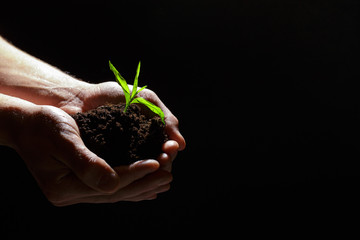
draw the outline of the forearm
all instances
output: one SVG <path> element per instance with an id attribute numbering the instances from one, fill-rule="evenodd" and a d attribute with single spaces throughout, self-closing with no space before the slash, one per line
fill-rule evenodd
<path id="1" fill-rule="evenodd" d="M 0 37 L 0 93 L 24 99 L 37 104 L 58 106 L 59 103 L 74 99 L 80 94 L 82 89 L 88 86 L 89 84 L 74 78 L 66 74 L 52 66 L 16 48 Z"/>
<path id="2" fill-rule="evenodd" d="M 30 102 L 17 98 L 5 95 L 0 93 L 0 145 L 6 145 L 4 146 L 15 147 L 13 146 L 16 137 L 21 129 L 20 127 L 23 125 L 23 120 L 25 116 L 27 116 L 40 108 L 40 107 Z"/>

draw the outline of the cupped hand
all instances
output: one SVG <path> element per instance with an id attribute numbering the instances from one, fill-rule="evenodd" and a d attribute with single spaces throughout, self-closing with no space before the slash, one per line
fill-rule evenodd
<path id="1" fill-rule="evenodd" d="M 159 161 L 151 160 L 139 161 L 128 166 L 121 166 L 113 169 L 103 160 L 87 149 L 80 137 L 78 128 L 74 120 L 65 112 L 58 108 L 50 106 L 40 106 L 34 105 L 33 109 L 28 109 L 26 114 L 23 114 L 17 125 L 18 127 L 14 147 L 23 159 L 49 201 L 58 206 L 62 206 L 80 203 L 96 203 L 124 201 L 138 201 L 156 198 L 157 194 L 168 190 L 172 177 L 170 173 L 160 169 Z"/>
<path id="2" fill-rule="evenodd" d="M 152 102 L 163 110 L 165 115 L 166 131 L 170 140 L 163 144 L 163 152 L 156 160 L 140 161 L 128 166 L 124 166 L 113 169 L 103 160 L 87 149 L 80 137 L 76 123 L 68 114 L 90 110 L 104 104 L 124 102 L 124 96 L 120 86 L 115 81 L 98 84 L 91 84 L 80 81 L 41 61 L 13 47 L 0 37 L 1 59 L 0 70 L 1 93 L 19 99 L 24 102 L 13 105 L 24 110 L 23 103 L 28 102 L 32 107 L 26 108 L 25 114 L 18 114 L 16 122 L 12 122 L 15 133 L 7 134 L 15 139 L 11 146 L 15 148 L 22 157 L 47 197 L 53 203 L 60 206 L 83 202 L 114 202 L 123 200 L 136 201 L 155 198 L 157 193 L 167 190 L 172 177 L 170 173 L 172 162 L 176 156 L 177 152 L 185 148 L 185 141 L 178 129 L 178 121 L 152 90 L 145 90 L 139 93 L 140 96 Z M 5 111 L 8 116 L 8 106 Z"/>
<path id="3" fill-rule="evenodd" d="M 60 103 L 58 107 L 69 113 L 84 112 L 105 104 L 110 103 L 115 104 L 126 101 L 121 87 L 115 82 L 106 82 L 98 84 L 85 84 L 79 88 L 77 88 L 78 93 L 73 95 L 77 96 Z M 160 107 L 164 111 L 166 125 L 165 129 L 170 139 L 162 147 L 163 152 L 157 159 L 161 165 L 161 169 L 171 171 L 172 162 L 176 157 L 178 152 L 184 149 L 186 145 L 184 137 L 181 134 L 179 130 L 179 121 L 164 104 L 154 92 L 148 89 L 145 89 L 139 93 L 138 97 L 142 97 Z M 129 84 L 130 90 L 132 90 L 132 86 Z"/>

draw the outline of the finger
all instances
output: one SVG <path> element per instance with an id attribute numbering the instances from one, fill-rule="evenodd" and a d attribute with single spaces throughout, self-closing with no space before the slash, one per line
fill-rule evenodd
<path id="1" fill-rule="evenodd" d="M 179 122 L 178 120 L 165 105 L 154 92 L 148 89 L 146 89 L 138 94 L 140 95 L 140 96 L 148 100 L 161 108 L 164 113 L 165 117 L 165 122 L 166 124 L 165 129 L 168 135 L 171 140 L 175 140 L 179 145 L 179 151 L 184 150 L 186 146 L 186 143 L 184 138 L 181 134 L 179 130 Z"/>
<path id="2" fill-rule="evenodd" d="M 83 197 L 66 201 L 61 202 L 58 206 L 64 206 L 79 203 L 113 203 L 121 201 L 137 201 L 146 200 L 150 198 L 159 193 L 164 192 L 170 189 L 170 185 L 169 184 L 172 180 L 172 176 L 164 171 L 156 171 L 158 172 L 149 175 L 144 178 L 129 185 L 124 189 L 120 189 L 117 193 L 110 195 L 102 195 Z"/>
<path id="3" fill-rule="evenodd" d="M 103 160 L 99 158 L 96 158 L 95 161 L 99 161 L 97 166 L 101 166 L 99 170 L 101 171 L 101 168 L 106 169 L 109 171 L 104 173 L 100 178 L 96 184 L 97 188 L 100 188 L 100 192 L 109 193 L 111 194 L 125 187 L 135 181 L 142 178 L 148 174 L 156 171 L 160 167 L 159 163 L 155 160 L 147 160 L 139 161 L 127 166 L 120 166 L 113 169 Z M 116 177 L 116 181 L 114 184 L 114 177 Z M 94 173 L 97 170 L 93 169 Z M 96 172 L 92 175 L 95 176 Z M 92 154 L 91 152 L 87 154 Z"/>
<path id="4" fill-rule="evenodd" d="M 170 141 L 165 142 L 162 147 L 163 153 L 159 155 L 160 156 L 156 159 L 159 161 L 161 168 L 162 169 L 170 172 L 172 168 L 172 163 L 176 157 L 178 152 L 179 146 L 177 142 L 172 140 L 168 140 Z"/>
<path id="5" fill-rule="evenodd" d="M 158 194 L 161 193 L 168 191 L 170 188 L 170 184 L 166 184 L 164 185 L 159 187 L 151 191 L 135 196 L 129 198 L 125 198 L 120 201 L 140 202 L 138 201 L 148 200 L 152 200 L 156 199 Z M 84 197 L 66 201 L 60 202 L 58 204 L 54 204 L 54 205 L 59 207 L 71 205 L 81 203 L 112 203 L 108 200 L 108 196 L 95 196 L 93 197 Z"/>
<path id="6" fill-rule="evenodd" d="M 179 130 L 179 122 L 177 118 L 173 115 L 172 115 L 170 111 L 168 109 L 168 113 L 165 114 L 165 121 L 166 123 L 165 130 L 168 135 L 170 140 L 174 140 L 175 141 L 179 144 L 179 148 L 178 151 L 180 151 L 184 150 L 186 146 L 186 142 Z"/>
<path id="7" fill-rule="evenodd" d="M 28 154 L 24 155 L 21 151 L 20 154 L 27 164 L 30 171 L 37 182 L 41 190 L 45 196 L 53 205 L 57 206 L 61 206 L 65 202 L 72 199 L 77 197 L 81 197 L 90 195 L 96 191 L 94 190 L 83 183 L 76 177 L 70 169 L 61 162 L 57 160 L 51 156 L 40 156 L 36 154 Z M 38 167 L 33 167 L 33 165 L 29 165 L 29 159 L 33 160 L 32 163 L 36 160 L 36 166 Z"/>
<path id="8" fill-rule="evenodd" d="M 102 105 L 104 105 L 104 103 L 117 104 L 120 102 L 125 102 L 125 99 L 124 94 L 120 86 L 115 81 L 113 82 L 105 82 L 97 84 L 93 84 L 91 88 L 86 90 L 91 93 L 86 96 L 87 98 L 84 105 L 82 109 L 83 112 L 96 108 Z"/>
<path id="9" fill-rule="evenodd" d="M 57 191 L 50 192 L 52 191 L 46 193 L 48 200 L 56 206 L 64 206 L 78 203 L 82 203 L 87 202 L 87 203 L 106 202 L 111 202 L 111 198 L 108 194 L 104 194 L 93 189 L 86 185 L 82 182 L 73 174 L 69 174 L 60 180 L 59 179 L 56 189 L 50 188 Z M 139 161 L 131 165 L 127 166 L 121 166 L 116 168 L 117 173 L 119 174 L 120 182 L 119 188 L 123 188 L 131 183 L 136 180 L 143 177 L 153 171 L 155 171 L 158 169 L 159 165 L 156 161 L 152 160 L 143 161 Z"/>
<path id="10" fill-rule="evenodd" d="M 75 120 L 73 119 L 60 109 L 56 108 L 44 108 L 45 113 L 55 121 L 56 131 L 54 131 L 51 140 L 52 145 L 51 149 L 52 155 L 56 160 L 61 162 L 70 168 L 79 179 L 88 186 L 100 192 L 112 192 L 116 191 L 119 184 L 119 178 L 114 170 L 103 160 L 90 151 L 84 144 L 80 136 Z"/>
<path id="11" fill-rule="evenodd" d="M 42 188 L 43 191 L 48 200 L 55 206 L 64 206 L 79 203 L 78 200 L 86 197 L 93 196 L 98 196 L 99 192 L 88 186 L 78 179 L 78 177 L 72 173 L 71 173 L 57 181 L 56 186 L 55 184 L 48 188 Z"/>
<path id="12" fill-rule="evenodd" d="M 151 173 L 152 173 L 159 169 L 160 165 L 156 160 L 141 160 L 143 161 L 138 161 L 130 165 L 116 167 L 114 168 L 120 178 L 120 182 L 119 189 L 121 189 L 127 186 L 135 181 L 140 179 Z"/>
<path id="13" fill-rule="evenodd" d="M 163 170 L 170 172 L 171 172 L 172 168 L 172 161 L 169 155 L 165 153 L 161 153 L 157 159 L 160 164 L 160 168 Z"/>
<path id="14" fill-rule="evenodd" d="M 67 105 L 63 106 L 62 106 L 59 108 L 69 114 L 75 114 L 82 111 L 82 108 L 78 106 Z"/>
<path id="15" fill-rule="evenodd" d="M 151 191 L 163 185 L 168 184 L 173 180 L 172 176 L 169 172 L 161 170 L 159 170 L 131 184 L 124 188 L 120 191 L 116 193 L 111 196 L 111 202 L 117 202 L 125 199 L 129 199 L 137 196 L 143 193 Z"/>
<path id="16" fill-rule="evenodd" d="M 164 143 L 162 147 L 163 152 L 169 155 L 171 161 L 173 161 L 176 157 L 180 147 L 178 143 L 179 142 L 177 142 L 173 140 L 169 140 Z"/>
<path id="17" fill-rule="evenodd" d="M 61 161 L 68 166 L 81 181 L 86 185 L 97 191 L 105 193 L 111 193 L 116 191 L 119 187 L 120 183 L 120 179 L 117 173 L 102 159 L 93 153 L 88 149 L 86 147 L 78 135 L 72 134 L 63 138 L 61 143 L 62 145 L 61 151 L 58 151 L 55 157 Z"/>
<path id="18" fill-rule="evenodd" d="M 179 121 L 164 104 L 163 104 L 160 100 L 159 105 L 163 110 L 165 117 L 165 124 L 166 122 L 165 130 L 169 137 L 169 139 L 176 141 L 179 145 L 179 151 L 181 151 L 185 149 L 186 145 L 185 139 L 184 138 L 180 132 L 179 129 Z"/>

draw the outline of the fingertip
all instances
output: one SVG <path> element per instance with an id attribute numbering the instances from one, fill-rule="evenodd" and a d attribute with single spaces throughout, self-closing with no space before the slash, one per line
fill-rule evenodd
<path id="1" fill-rule="evenodd" d="M 186 142 L 183 136 L 179 133 L 180 136 L 179 137 L 177 142 L 179 146 L 178 151 L 181 151 L 185 149 L 186 147 Z"/>
<path id="2" fill-rule="evenodd" d="M 114 171 L 113 171 L 103 174 L 103 175 L 100 179 L 97 185 L 98 189 L 103 192 L 108 193 L 114 193 L 118 188 L 120 181 L 118 174 Z"/>
<path id="3" fill-rule="evenodd" d="M 171 166 L 173 159 L 166 153 L 161 153 L 158 157 L 157 159 L 162 167 L 162 169 L 166 169 L 170 171 L 171 170 Z"/>
<path id="4" fill-rule="evenodd" d="M 184 138 L 180 133 L 179 131 L 175 131 L 177 132 L 171 135 L 173 136 L 170 136 L 170 139 L 176 142 L 177 142 L 178 146 L 178 151 L 180 151 L 184 150 L 186 146 L 186 142 Z"/>
<path id="5" fill-rule="evenodd" d="M 158 157 L 157 159 L 160 164 L 161 165 L 166 162 L 168 161 L 169 157 L 170 156 L 166 153 L 161 153 Z"/>
<path id="6" fill-rule="evenodd" d="M 120 183 L 120 179 L 117 173 L 106 162 L 106 161 L 90 151 L 85 145 L 78 144 L 70 151 L 72 155 L 67 155 L 59 157 L 74 173 L 84 184 L 94 189 L 94 190 L 106 193 L 112 193 L 116 191 Z M 75 155 L 78 158 L 74 158 Z M 74 159 L 71 161 L 68 159 Z"/>
<path id="7" fill-rule="evenodd" d="M 167 158 L 165 159 L 166 156 L 165 155 L 163 156 L 160 155 L 161 158 L 162 156 L 165 160 L 163 161 L 173 161 L 176 157 L 178 153 L 179 149 L 179 143 L 173 140 L 170 140 L 163 144 L 162 148 L 163 152 L 167 154 Z"/>
<path id="8" fill-rule="evenodd" d="M 163 144 L 162 149 L 164 152 L 168 152 L 173 153 L 178 151 L 180 146 L 178 142 L 174 140 L 169 140 Z"/>
<path id="9" fill-rule="evenodd" d="M 186 142 L 184 138 L 180 132 L 178 126 L 178 122 L 177 122 L 174 124 L 170 122 L 169 125 L 167 122 L 166 129 L 166 130 L 170 140 L 174 140 L 175 141 L 179 144 L 179 148 L 178 151 L 180 151 L 184 150 L 186 146 Z"/>
<path id="10" fill-rule="evenodd" d="M 184 138 L 183 137 L 181 142 L 180 140 L 181 144 L 180 142 L 179 147 L 178 151 L 183 151 L 186 147 L 186 142 Z"/>
<path id="11" fill-rule="evenodd" d="M 130 165 L 131 168 L 135 168 L 139 169 L 139 168 L 143 169 L 147 169 L 149 172 L 153 172 L 159 169 L 160 165 L 161 164 L 157 161 L 152 159 L 148 159 L 146 160 L 141 160 L 134 163 Z"/>
<path id="12" fill-rule="evenodd" d="M 151 159 L 147 160 L 141 160 L 133 163 L 129 165 L 125 165 L 116 167 L 114 169 L 119 177 L 120 179 L 120 183 L 118 187 L 116 188 L 120 189 L 130 184 L 135 181 L 140 179 L 146 176 L 147 175 L 157 171 L 160 167 L 160 165 L 158 161 Z"/>

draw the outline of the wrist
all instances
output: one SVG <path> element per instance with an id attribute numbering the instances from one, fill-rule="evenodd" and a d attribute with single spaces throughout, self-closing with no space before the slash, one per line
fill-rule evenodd
<path id="1" fill-rule="evenodd" d="M 79 80 L 40 60 L 16 48 L 0 38 L 0 93 L 1 93 L 23 99 L 39 105 L 50 105 L 58 107 L 65 102 L 74 101 L 78 101 L 81 96 L 83 89 L 89 86 L 90 84 Z"/>
<path id="2" fill-rule="evenodd" d="M 20 98 L 38 105 L 51 105 L 59 108 L 63 104 L 69 102 L 77 102 L 81 100 L 84 89 L 88 88 L 91 84 L 78 80 L 56 69 L 48 69 L 48 73 L 47 76 L 43 75 L 38 75 L 31 72 L 25 73 L 19 69 L 14 70 L 12 69 L 1 69 L 0 74 L 0 93 L 15 97 Z"/>

